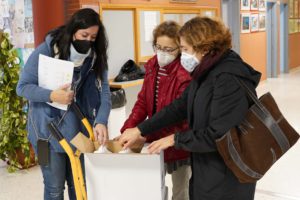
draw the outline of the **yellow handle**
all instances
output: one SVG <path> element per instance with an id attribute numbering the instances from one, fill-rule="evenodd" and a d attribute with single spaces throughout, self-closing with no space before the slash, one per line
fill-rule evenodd
<path id="1" fill-rule="evenodd" d="M 72 170 L 74 186 L 75 186 L 76 198 L 78 200 L 87 200 L 87 196 L 84 182 L 81 165 L 80 158 L 79 160 L 80 152 L 78 151 L 76 151 L 76 157 L 74 154 L 70 146 L 67 142 L 66 139 L 63 139 L 59 141 L 60 144 L 67 154 L 70 160 Z"/>
<path id="2" fill-rule="evenodd" d="M 89 135 L 89 138 L 93 141 L 95 141 L 95 137 L 94 136 L 92 127 L 88 120 L 85 118 L 84 119 L 83 117 L 82 122 L 87 130 Z"/>

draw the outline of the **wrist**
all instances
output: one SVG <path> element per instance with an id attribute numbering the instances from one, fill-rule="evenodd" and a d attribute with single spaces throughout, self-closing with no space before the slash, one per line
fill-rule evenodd
<path id="1" fill-rule="evenodd" d="M 175 134 L 171 134 L 173 135 L 170 135 L 170 142 L 171 146 L 174 146 L 175 144 Z"/>
<path id="2" fill-rule="evenodd" d="M 141 132 L 137 126 L 136 129 L 136 133 L 142 136 Z"/>
<path id="3" fill-rule="evenodd" d="M 94 127 L 99 126 L 97 125 L 102 126 L 106 128 L 106 125 L 101 123 L 95 123 Z"/>
<path id="4" fill-rule="evenodd" d="M 49 97 L 50 103 L 54 102 L 54 90 L 50 92 L 50 96 Z"/>

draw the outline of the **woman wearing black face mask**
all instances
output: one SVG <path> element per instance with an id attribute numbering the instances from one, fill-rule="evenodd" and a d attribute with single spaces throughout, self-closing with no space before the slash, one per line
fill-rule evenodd
<path id="1" fill-rule="evenodd" d="M 44 182 L 44 199 L 63 199 L 65 181 L 68 181 L 69 199 L 76 199 L 69 158 L 59 144 L 50 134 L 47 128 L 48 122 L 54 122 L 67 140 L 70 141 L 79 131 L 87 134 L 85 129 L 81 124 L 74 111 L 70 108 L 66 111 L 60 110 L 50 106 L 46 102 L 56 102 L 62 104 L 70 104 L 75 98 L 77 103 L 90 122 L 93 126 L 95 137 L 100 143 L 104 143 L 108 138 L 107 129 L 106 127 L 111 106 L 107 72 L 107 41 L 104 27 L 98 14 L 91 9 L 83 9 L 76 12 L 72 17 L 68 23 L 50 32 L 46 37 L 45 42 L 38 46 L 29 58 L 21 75 L 17 88 L 18 95 L 22 96 L 29 100 L 28 127 L 29 139 L 36 153 L 40 153 L 37 149 L 37 142 L 42 140 L 47 143 L 49 152 L 47 163 L 41 166 Z M 66 85 L 52 91 L 38 86 L 38 64 L 39 54 L 61 59 L 71 61 L 75 64 L 72 86 Z"/>

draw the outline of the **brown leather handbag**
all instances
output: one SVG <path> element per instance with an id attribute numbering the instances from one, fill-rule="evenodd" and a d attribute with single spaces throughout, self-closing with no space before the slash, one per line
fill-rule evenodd
<path id="1" fill-rule="evenodd" d="M 217 148 L 225 163 L 232 171 L 241 183 L 248 183 L 255 182 L 261 178 L 281 156 L 285 153 L 296 143 L 299 138 L 299 135 L 283 116 L 278 107 L 274 99 L 270 93 L 266 93 L 258 99 L 254 93 L 250 90 L 244 82 L 236 78 L 241 87 L 246 91 L 248 96 L 254 103 L 248 110 L 246 117 L 240 125 L 231 129 L 222 137 L 216 140 Z"/>

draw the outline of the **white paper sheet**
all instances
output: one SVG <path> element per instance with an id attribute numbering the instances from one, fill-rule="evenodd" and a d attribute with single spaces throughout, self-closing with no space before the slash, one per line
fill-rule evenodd
<path id="1" fill-rule="evenodd" d="M 152 34 L 154 29 L 157 25 L 158 24 L 157 13 L 154 11 L 148 11 L 146 12 L 145 10 L 144 15 L 144 20 L 145 28 L 144 26 L 145 37 L 145 41 L 148 42 L 152 40 Z"/>
<path id="2" fill-rule="evenodd" d="M 46 89 L 55 90 L 66 84 L 68 84 L 72 83 L 74 65 L 73 62 L 57 59 L 43 55 L 39 55 L 38 77 L 38 82 L 39 86 Z M 54 102 L 55 103 L 47 103 L 50 105 L 56 108 L 63 110 L 67 110 L 67 105 L 65 105 Z"/>

